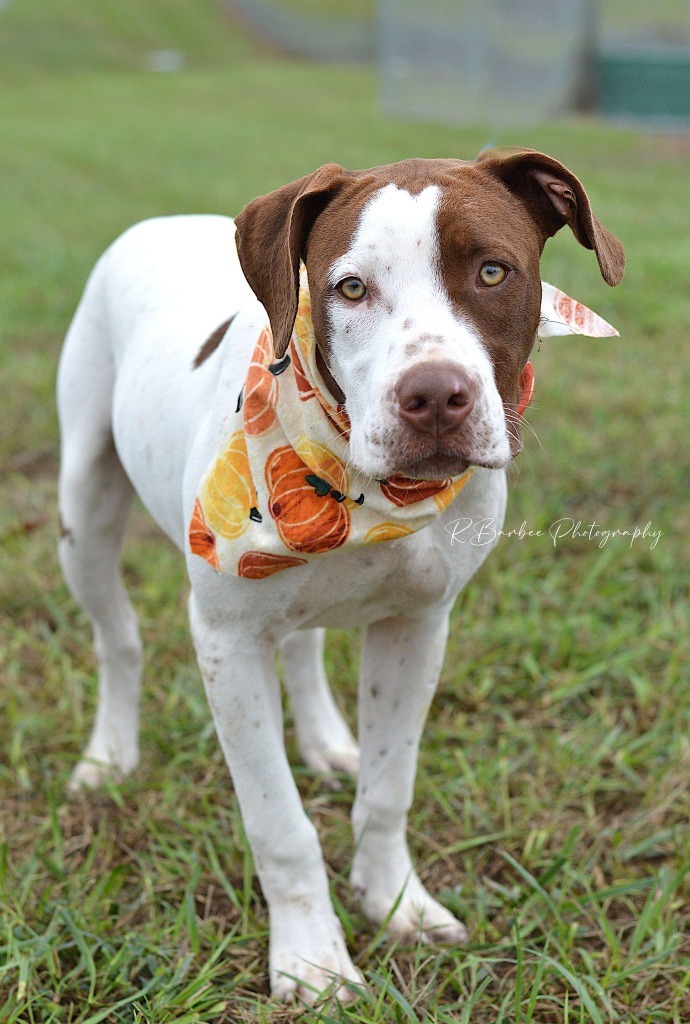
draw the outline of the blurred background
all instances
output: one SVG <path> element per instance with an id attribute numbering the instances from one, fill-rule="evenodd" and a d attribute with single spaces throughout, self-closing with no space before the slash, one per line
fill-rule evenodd
<path id="1" fill-rule="evenodd" d="M 653 5 L 643 0 L 428 0 L 423 5 L 411 0 L 361 0 L 343 6 L 322 0 L 227 0 L 229 8 L 262 39 L 285 51 L 312 59 L 376 64 L 378 71 L 379 91 L 384 109 L 394 114 L 458 124 L 484 122 L 492 125 L 529 124 L 577 110 L 588 110 L 623 117 L 652 119 L 670 125 L 690 119 L 690 5 L 684 0 L 661 0 Z"/>
<path id="2" fill-rule="evenodd" d="M 64 805 L 65 783 L 88 733 L 96 689 L 89 628 L 63 584 L 55 556 L 58 440 L 53 391 L 59 348 L 89 271 L 104 248 L 130 224 L 151 216 L 192 212 L 237 213 L 247 201 L 332 161 L 357 169 L 415 156 L 472 158 L 488 144 L 527 145 L 561 160 L 584 182 L 596 214 L 625 243 L 629 265 L 620 288 L 603 285 L 593 256 L 563 230 L 546 246 L 542 276 L 593 308 L 619 329 L 620 339 L 553 339 L 535 348 L 536 390 L 524 452 L 511 470 L 507 528 L 545 529 L 563 516 L 611 530 L 650 526 L 663 534 L 658 543 L 569 541 L 554 549 L 547 539 L 505 540 L 458 601 L 441 688 L 427 729 L 410 832 L 423 877 L 471 927 L 468 950 L 392 950 L 364 921 L 349 888 L 351 782 L 324 796 L 319 780 L 299 765 L 288 712 L 288 746 L 307 807 L 322 836 L 341 920 L 374 999 L 334 1019 L 444 1022 L 677 1022 L 690 1020 L 689 686 L 690 437 L 690 4 L 677 0 L 229 0 L 0 0 L 0 763 L 0 924 L 0 1019 L 9 1022 L 238 1022 L 294 1019 L 265 1004 L 266 919 L 227 775 L 211 725 L 187 630 L 185 566 L 141 509 L 135 509 L 123 572 L 141 619 L 148 660 L 143 702 L 143 763 L 132 781 L 82 805 Z M 357 638 L 335 632 L 329 637 L 328 665 L 352 725 L 357 683 Z"/>

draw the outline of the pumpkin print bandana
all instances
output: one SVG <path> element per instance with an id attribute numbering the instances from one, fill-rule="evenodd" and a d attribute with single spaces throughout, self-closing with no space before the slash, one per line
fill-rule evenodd
<path id="1" fill-rule="evenodd" d="M 332 398 L 318 369 L 306 271 L 302 266 L 298 310 L 287 355 L 276 362 L 270 328 L 266 326 L 259 335 L 235 411 L 224 420 L 217 453 L 202 479 L 189 528 L 190 549 L 219 571 L 250 579 L 261 579 L 288 568 L 302 565 L 323 553 L 353 545 L 361 546 L 404 537 L 431 524 L 451 503 L 472 476 L 472 466 L 458 476 L 436 481 L 416 480 L 397 475 L 378 481 L 351 468 L 348 449 L 350 425 L 346 410 Z M 549 285 L 542 315 L 547 335 L 570 333 L 617 333 L 603 320 Z M 530 361 L 521 374 L 518 413 L 522 414 L 532 398 L 534 378 Z"/>

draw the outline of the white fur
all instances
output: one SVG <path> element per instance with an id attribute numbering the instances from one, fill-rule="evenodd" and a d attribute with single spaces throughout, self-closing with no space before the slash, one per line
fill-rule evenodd
<path id="1" fill-rule="evenodd" d="M 198 660 L 222 749 L 229 765 L 270 915 L 270 970 L 273 993 L 285 999 L 297 993 L 309 1001 L 334 978 L 360 982 L 329 899 L 327 876 L 315 829 L 304 813 L 283 746 L 279 686 L 273 655 L 281 644 L 302 755 L 317 770 L 360 770 L 353 816 L 356 850 L 351 878 L 367 912 L 380 924 L 398 902 L 388 926 L 393 933 L 462 941 L 464 927 L 431 897 L 412 868 L 405 837 L 420 735 L 441 667 L 450 609 L 456 596 L 491 548 L 451 544 L 446 524 L 461 517 L 504 519 L 505 473 L 478 469 L 453 506 L 432 526 L 406 539 L 332 554 L 257 582 L 216 573 L 204 560 L 189 553 L 186 532 L 199 482 L 216 447 L 223 418 L 234 405 L 265 313 L 245 282 L 235 255 L 232 220 L 202 216 L 148 221 L 126 232 L 97 263 L 68 335 L 60 365 L 58 390 L 63 452 L 60 484 L 61 558 L 68 583 L 93 623 L 100 670 L 100 698 L 91 740 L 73 774 L 72 787 L 99 785 L 106 774 L 130 772 L 136 765 L 141 653 L 135 618 L 119 577 L 119 552 L 133 489 L 186 557 L 191 585 L 190 619 Z M 394 456 L 389 392 L 404 361 L 397 332 L 406 317 L 414 321 L 420 359 L 449 353 L 481 381 L 480 415 L 493 427 L 497 458 L 505 457 L 490 367 L 472 328 L 454 316 L 439 281 L 433 222 L 438 190 L 428 189 L 415 198 L 389 186 L 370 202 L 345 264 L 346 272 L 371 273 L 392 315 L 376 307 L 368 319 L 351 312 L 352 365 L 348 365 L 342 332 L 347 316 L 333 312 L 335 371 L 352 402 L 353 456 L 361 467 L 379 465 L 371 436 L 380 433 L 387 465 Z M 323 671 L 321 626 L 366 626 L 361 673 L 359 750 L 332 697 Z M 237 314 L 224 344 L 196 370 L 191 365 L 207 335 L 232 314 Z M 436 339 L 427 346 L 419 336 L 427 331 Z"/>

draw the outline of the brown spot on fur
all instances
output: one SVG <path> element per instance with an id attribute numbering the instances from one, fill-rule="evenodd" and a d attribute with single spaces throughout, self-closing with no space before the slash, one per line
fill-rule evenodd
<path id="1" fill-rule="evenodd" d="M 236 313 L 214 330 L 201 347 L 193 363 L 193 369 L 199 368 L 213 353 L 217 349 L 235 317 Z"/>
<path id="2" fill-rule="evenodd" d="M 59 533 L 60 539 L 68 541 L 73 543 L 74 539 L 72 531 L 64 524 L 61 513 L 58 513 Z"/>
<path id="3" fill-rule="evenodd" d="M 440 266 L 444 283 L 457 314 L 470 322 L 486 348 L 492 363 L 497 389 L 506 409 L 513 408 L 517 400 L 519 374 L 529 355 L 539 322 L 541 294 L 539 260 L 545 239 L 525 205 L 494 177 L 477 168 L 465 168 L 452 185 L 444 190 L 437 218 L 441 255 Z M 493 288 L 480 287 L 478 274 L 483 261 L 496 260 L 511 270 L 503 283 Z M 467 197 L 472 196 L 472 206 L 467 205 Z"/>

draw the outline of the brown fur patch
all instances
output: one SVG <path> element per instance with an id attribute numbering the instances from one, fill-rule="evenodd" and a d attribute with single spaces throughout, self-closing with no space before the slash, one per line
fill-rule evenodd
<path id="1" fill-rule="evenodd" d="M 517 200 L 502 183 L 474 166 L 459 169 L 454 181 L 444 189 L 437 217 L 441 258 L 441 274 L 448 294 L 458 315 L 470 320 L 487 350 L 491 360 L 497 389 L 506 409 L 513 412 L 518 399 L 520 373 L 529 356 L 539 323 L 541 290 L 539 260 L 544 241 L 542 234 L 523 204 Z M 504 282 L 492 288 L 481 285 L 478 275 L 484 261 L 497 262 L 510 270 Z M 517 440 L 511 437 L 510 444 L 515 455 L 519 447 Z"/>
<path id="2" fill-rule="evenodd" d="M 199 368 L 213 353 L 217 349 L 235 317 L 235 314 L 212 332 L 200 349 L 193 363 L 193 369 Z"/>

